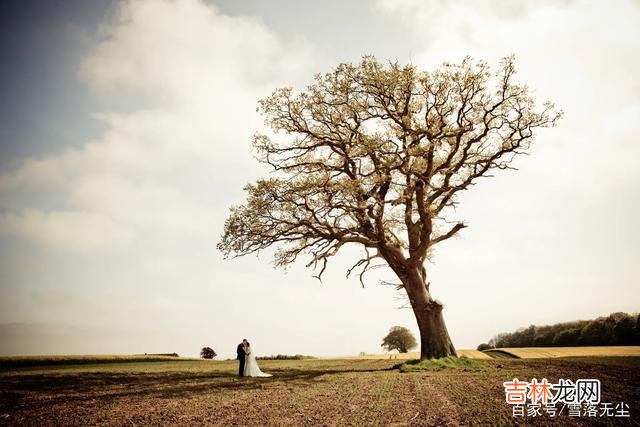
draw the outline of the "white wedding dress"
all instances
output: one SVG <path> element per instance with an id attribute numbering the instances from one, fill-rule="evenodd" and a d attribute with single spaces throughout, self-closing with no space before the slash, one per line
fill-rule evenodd
<path id="1" fill-rule="evenodd" d="M 250 353 L 246 355 L 246 359 L 243 373 L 245 377 L 271 377 L 272 374 L 265 373 L 261 371 L 257 363 L 253 349 L 252 349 Z"/>

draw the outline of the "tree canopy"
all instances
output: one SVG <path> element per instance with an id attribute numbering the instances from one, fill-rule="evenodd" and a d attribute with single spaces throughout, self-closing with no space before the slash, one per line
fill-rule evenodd
<path id="1" fill-rule="evenodd" d="M 387 351 L 396 350 L 401 353 L 406 353 L 417 346 L 416 340 L 410 330 L 405 327 L 395 326 L 390 329 L 388 334 L 384 337 L 381 346 Z"/>
<path id="2" fill-rule="evenodd" d="M 456 203 L 456 195 L 493 169 L 509 169 L 515 155 L 527 149 L 537 128 L 554 125 L 560 114 L 548 101 L 537 111 L 526 87 L 512 82 L 515 70 L 513 57 L 503 59 L 492 90 L 488 85 L 491 75 L 486 64 L 466 58 L 460 65 L 446 64 L 434 72 L 420 72 L 414 65 L 382 64 L 372 57 L 365 57 L 359 65 L 341 64 L 332 72 L 316 75 L 314 84 L 296 95 L 290 87 L 278 89 L 269 97 L 260 101 L 258 111 L 264 115 L 267 125 L 280 136 L 288 135 L 277 140 L 265 134 L 256 133 L 253 142 L 259 160 L 270 165 L 279 173 L 246 186 L 247 203 L 232 208 L 219 247 L 226 254 L 248 254 L 276 245 L 275 264 L 281 267 L 292 262 L 303 252 L 311 253 L 310 266 L 320 266 L 320 278 L 328 260 L 346 243 L 357 243 L 367 248 L 367 255 L 355 264 L 364 272 L 372 259 L 381 255 L 388 261 L 409 259 L 418 264 L 424 262 L 430 248 L 454 235 L 466 225 L 461 221 L 450 221 L 445 215 Z"/>

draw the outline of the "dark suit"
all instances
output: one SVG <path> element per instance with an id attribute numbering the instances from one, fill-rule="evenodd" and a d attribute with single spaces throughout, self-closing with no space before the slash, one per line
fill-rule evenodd
<path id="1" fill-rule="evenodd" d="M 237 346 L 237 358 L 240 362 L 239 367 L 239 376 L 244 376 L 243 374 L 245 363 L 245 356 L 246 356 L 243 345 L 242 343 Z"/>

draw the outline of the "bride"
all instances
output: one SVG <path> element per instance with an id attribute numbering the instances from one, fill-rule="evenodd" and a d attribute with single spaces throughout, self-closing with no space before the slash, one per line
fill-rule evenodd
<path id="1" fill-rule="evenodd" d="M 245 347 L 246 360 L 243 373 L 244 377 L 271 377 L 272 374 L 265 373 L 261 371 L 257 363 L 255 355 L 250 346 L 250 342 L 246 342 Z"/>

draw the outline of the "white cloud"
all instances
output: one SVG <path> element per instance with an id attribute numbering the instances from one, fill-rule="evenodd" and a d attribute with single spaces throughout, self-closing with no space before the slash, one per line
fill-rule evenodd
<path id="1" fill-rule="evenodd" d="M 218 106 L 222 112 L 227 110 L 225 103 L 246 95 L 246 89 L 236 94 L 233 86 L 258 87 L 295 76 L 309 65 L 311 53 L 307 46 L 298 43 L 286 44 L 257 19 L 246 17 L 231 17 L 223 15 L 213 6 L 205 6 L 202 1 L 190 0 L 172 2 L 157 0 L 144 2 L 124 2 L 121 6 L 116 21 L 103 29 L 105 40 L 96 47 L 83 63 L 82 75 L 93 84 L 102 87 L 127 86 L 136 90 L 145 90 L 147 94 L 169 102 L 190 104 L 195 99 L 201 99 L 211 106 Z"/>
<path id="2" fill-rule="evenodd" d="M 243 184 L 254 176 L 255 167 L 248 149 L 250 136 L 261 124 L 255 112 L 257 99 L 267 94 L 278 84 L 296 79 L 311 63 L 311 50 L 298 42 L 284 42 L 257 19 L 222 15 L 215 7 L 196 0 L 172 1 L 123 1 L 101 31 L 101 41 L 91 49 L 81 66 L 80 77 L 93 88 L 97 97 L 121 98 L 140 108 L 127 112 L 103 112 L 94 115 L 106 125 L 105 133 L 82 147 L 26 160 L 16 169 L 0 175 L 0 192 L 4 200 L 4 231 L 48 245 L 53 241 L 78 239 L 73 234 L 91 236 L 91 244 L 77 244 L 76 248 L 92 249 L 100 242 L 113 243 L 112 227 L 95 227 L 99 218 L 108 218 L 136 235 L 157 236 L 184 233 L 188 236 L 200 234 L 210 239 L 223 217 L 230 197 L 240 192 Z M 48 194 L 46 201 L 54 206 L 18 203 L 19 195 L 27 192 Z M 70 235 L 53 229 L 73 216 L 86 218 L 77 222 Z M 49 210 L 64 211 L 64 216 L 47 214 Z M 60 249 L 71 245 L 55 244 Z M 16 212 L 28 208 L 27 214 Z"/>
<path id="3" fill-rule="evenodd" d="M 38 210 L 28 209 L 18 213 L 0 213 L 0 234 L 10 235 L 38 242 L 51 249 L 76 252 L 117 247 L 121 247 L 132 240 L 131 230 L 107 216 L 99 213 L 79 211 L 63 211 L 43 212 Z"/>
<path id="4" fill-rule="evenodd" d="M 468 55 L 496 64 L 498 58 L 514 53 L 516 57 L 521 79 L 529 84 L 544 98 L 552 98 L 567 109 L 570 115 L 580 114 L 580 119 L 599 111 L 606 111 L 638 101 L 640 94 L 640 84 L 637 77 L 640 60 L 636 54 L 640 43 L 640 30 L 636 24 L 640 18 L 640 8 L 631 0 L 620 0 L 609 2 L 576 1 L 508 2 L 490 0 L 467 3 L 452 3 L 435 0 L 426 1 L 408 0 L 381 0 L 377 3 L 381 11 L 403 21 L 424 48 L 415 54 L 415 64 L 428 69 L 447 61 L 457 61 Z"/>

